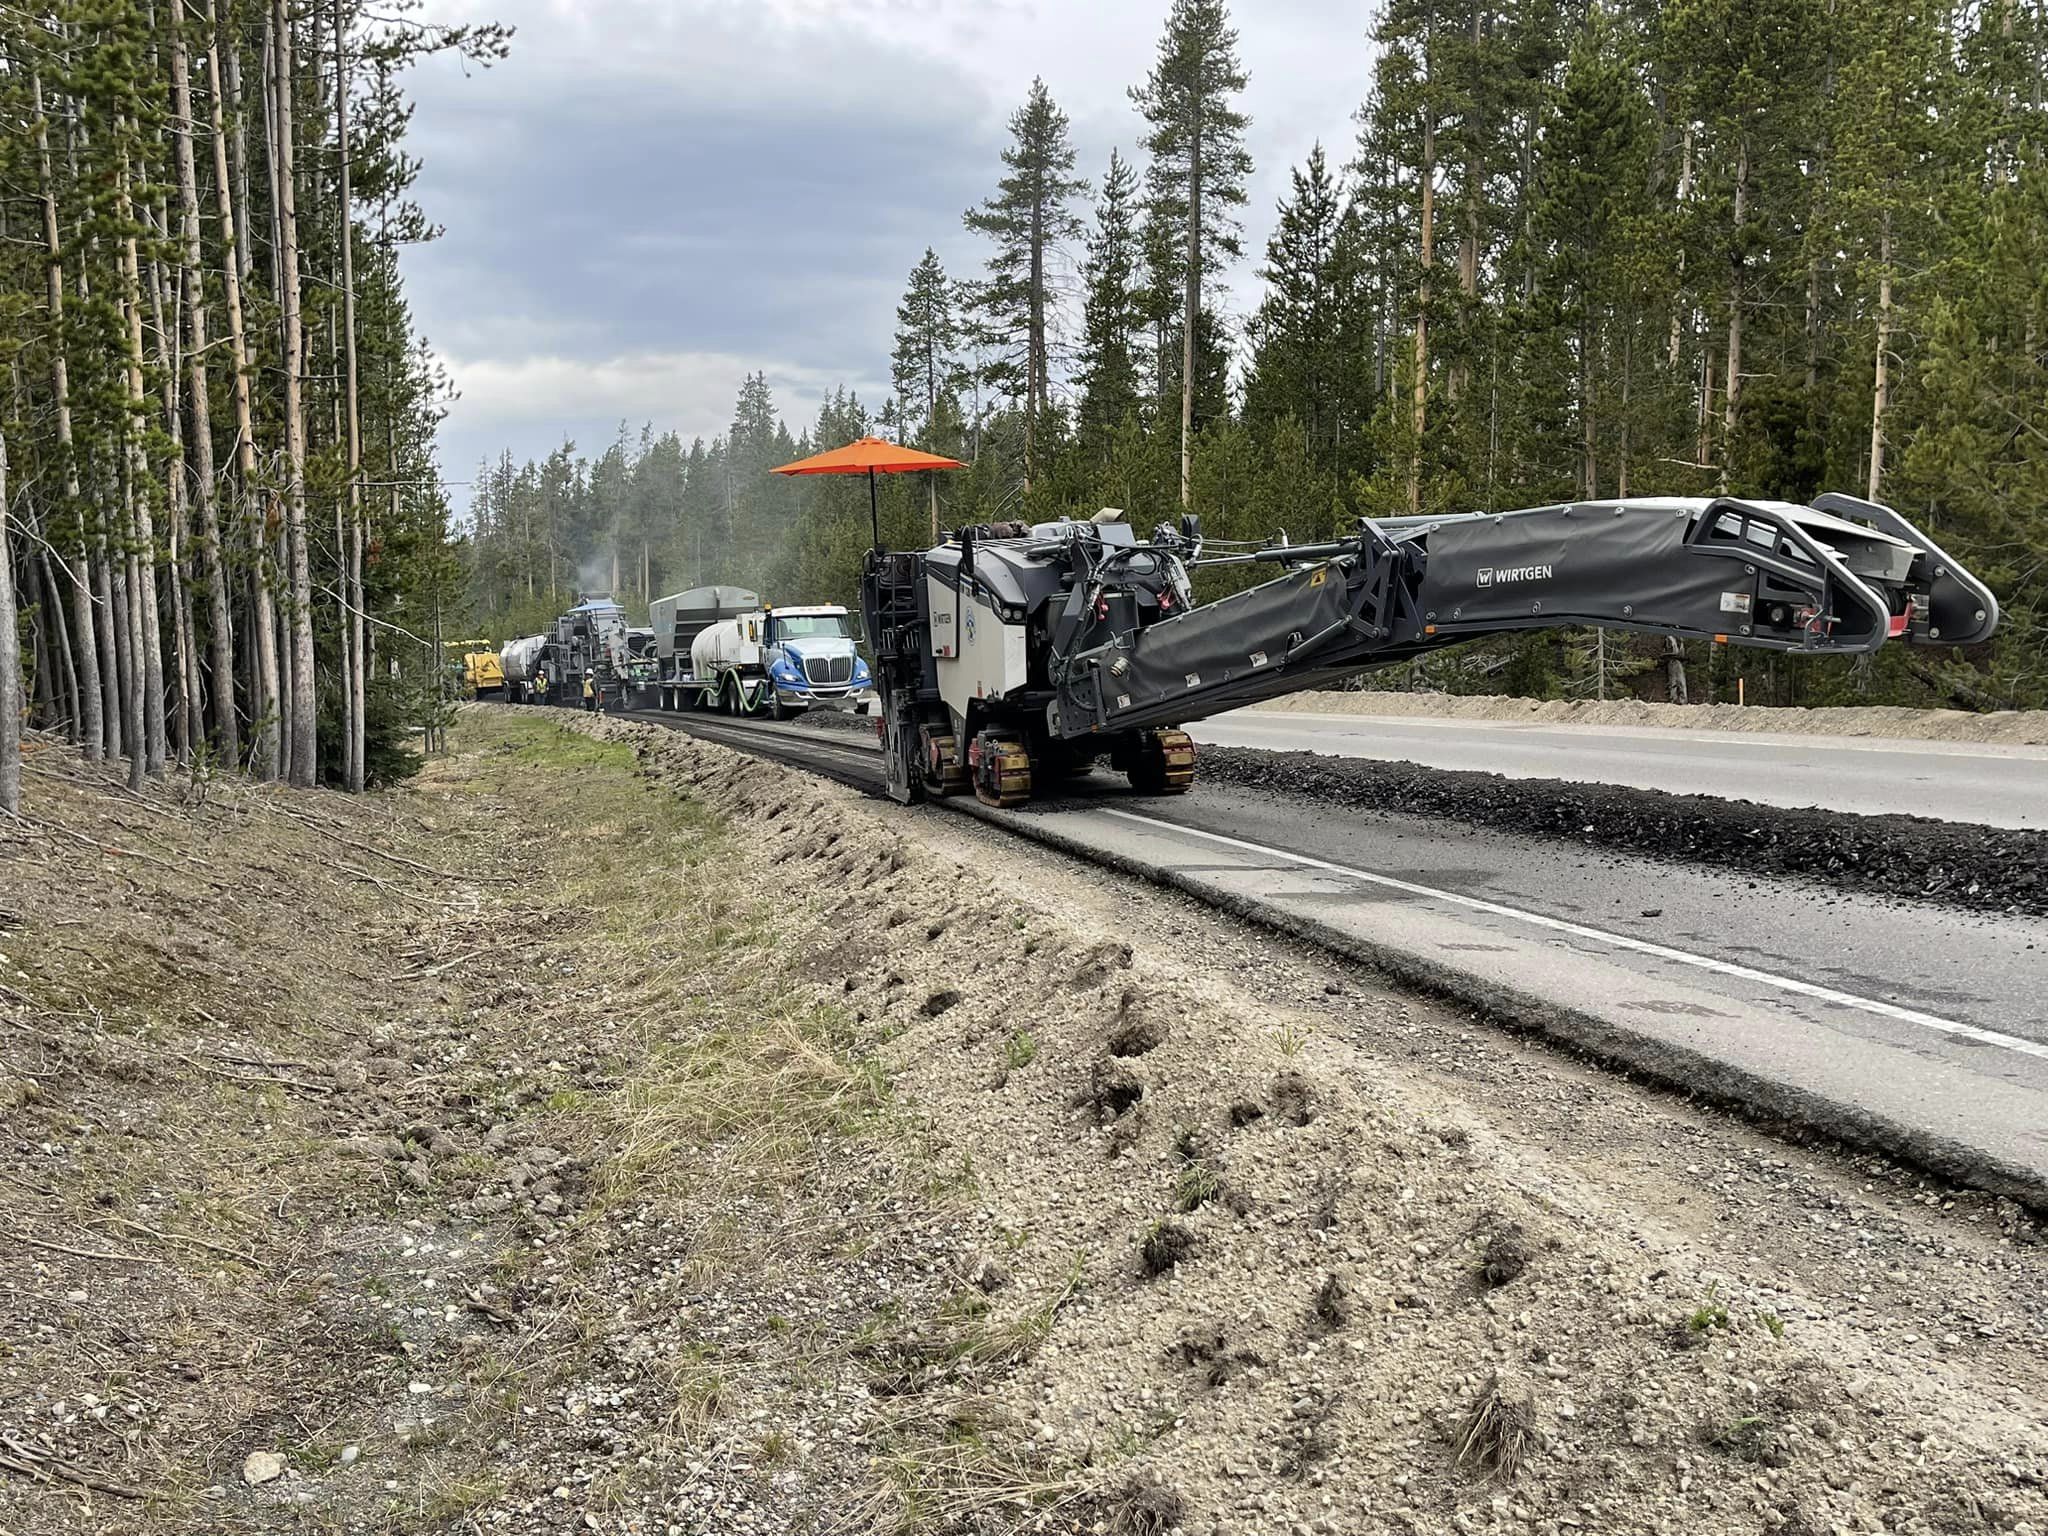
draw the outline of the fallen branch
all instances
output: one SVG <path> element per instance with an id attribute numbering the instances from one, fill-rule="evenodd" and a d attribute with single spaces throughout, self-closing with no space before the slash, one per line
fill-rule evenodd
<path id="1" fill-rule="evenodd" d="M 162 1232 L 129 1218 L 115 1217 L 113 1221 L 163 1242 L 180 1242 L 190 1244 L 237 1260 L 259 1270 L 267 1270 L 267 1265 L 251 1254 L 187 1234 Z"/>
<path id="2" fill-rule="evenodd" d="M 0 1236 L 35 1247 L 76 1257 L 106 1261 L 161 1265 L 167 1261 L 158 1258 L 119 1252 L 87 1250 L 67 1246 L 12 1231 L 0 1230 Z"/>
<path id="3" fill-rule="evenodd" d="M 319 1095 L 330 1095 L 336 1090 L 330 1085 L 316 1084 L 279 1076 L 236 1073 L 212 1066 L 186 1055 L 185 1060 L 202 1072 L 221 1079 L 248 1084 L 274 1084 Z"/>
<path id="4" fill-rule="evenodd" d="M 402 980 L 425 979 L 434 977 L 485 954 L 490 946 L 485 946 L 474 949 L 447 961 L 427 969 L 401 973 L 397 979 Z"/>
<path id="5" fill-rule="evenodd" d="M 106 853 L 118 857 L 138 859 L 176 874 L 176 868 L 171 863 L 156 856 L 100 842 L 86 835 L 52 822 L 27 822 L 31 829 L 58 833 Z"/>
<path id="6" fill-rule="evenodd" d="M 54 1477 L 114 1496 L 132 1500 L 143 1500 L 147 1494 L 142 1490 L 101 1478 L 63 1459 L 37 1451 L 8 1436 L 0 1436 L 0 1445 L 5 1447 L 5 1454 L 0 1454 L 0 1467 L 21 1473 L 39 1481 L 47 1481 Z"/>

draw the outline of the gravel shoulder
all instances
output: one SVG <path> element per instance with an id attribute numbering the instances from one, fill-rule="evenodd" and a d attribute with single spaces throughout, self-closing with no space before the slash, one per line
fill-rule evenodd
<path id="1" fill-rule="evenodd" d="M 1979 714 L 1953 710 L 1924 710 L 1893 706 L 1802 708 L 1745 707 L 1727 704 L 1676 705 L 1635 700 L 1540 701 L 1506 696 L 1411 693 L 1376 690 L 1331 690 L 1296 693 L 1257 706 L 1266 711 L 1598 726 L 1845 736 L 2013 745 L 2048 745 L 2048 711 L 2004 711 Z"/>
<path id="2" fill-rule="evenodd" d="M 48 902 L 2 901 L 6 1221 L 20 1239 L 1 1256 L 0 1527 L 29 1531 L 1347 1531 L 2048 1532 L 2048 1258 L 2024 1213 L 1866 1159 L 1795 1146 L 1518 1041 L 1328 958 L 1000 837 L 636 722 L 465 710 L 456 748 L 415 790 L 356 803 L 223 788 L 207 806 L 137 801 L 54 756 L 36 824 L 0 843 L 7 890 L 49 890 Z M 161 912 L 182 893 L 190 919 L 158 930 L 124 911 Z"/>

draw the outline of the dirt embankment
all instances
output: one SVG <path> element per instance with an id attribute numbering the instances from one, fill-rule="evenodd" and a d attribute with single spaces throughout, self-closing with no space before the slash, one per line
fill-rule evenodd
<path id="1" fill-rule="evenodd" d="M 2048 745 L 2048 711 L 2004 711 L 1987 713 L 1880 706 L 1805 708 L 1745 707 L 1731 704 L 1678 705 L 1631 700 L 1540 701 L 1506 696 L 1429 694 L 1370 690 L 1328 690 L 1294 694 L 1259 705 L 1259 709 L 1314 713 L 1435 718 L 1483 721 L 1852 736 L 2012 745 Z"/>
<path id="2" fill-rule="evenodd" d="M 468 714 L 455 756 L 410 794 L 358 808 L 320 797 L 305 836 L 255 791 L 198 818 L 95 788 L 38 813 L 67 828 L 0 848 L 9 876 L 75 870 L 78 835 L 156 858 L 76 871 L 51 908 L 9 913 L 8 1082 L 9 1221 L 43 1245 L 7 1252 L 0 1428 L 32 1454 L 0 1463 L 0 1525 L 23 1530 L 1210 1531 L 2048 1532 L 2048 1255 L 2015 1207 L 1932 1188 L 1880 1162 L 1790 1147 L 1550 1056 L 1170 897 L 1110 882 L 958 820 L 905 811 L 650 725 Z M 116 900 L 193 897 L 191 933 L 137 923 L 134 946 L 108 937 Z M 152 1489 L 140 1502 L 66 1478 Z M 218 913 L 199 870 L 239 906 Z"/>
<path id="3" fill-rule="evenodd" d="M 2048 833 L 1892 815 L 1869 816 L 1561 780 L 1527 778 L 1313 753 L 1205 746 L 1199 754 L 1203 781 L 1259 789 L 1349 809 L 1446 818 L 1499 830 L 1665 859 L 1818 882 L 1835 888 L 1939 903 L 1968 910 L 2048 915 Z"/>

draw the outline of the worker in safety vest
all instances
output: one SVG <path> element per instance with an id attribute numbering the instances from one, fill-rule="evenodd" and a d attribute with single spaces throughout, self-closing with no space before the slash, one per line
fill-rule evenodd
<path id="1" fill-rule="evenodd" d="M 583 689 L 584 706 L 587 712 L 598 712 L 598 694 L 593 674 L 586 672 L 583 679 Z"/>
<path id="2" fill-rule="evenodd" d="M 543 671 L 537 671 L 533 683 L 536 704 L 547 704 L 549 680 L 547 674 Z"/>

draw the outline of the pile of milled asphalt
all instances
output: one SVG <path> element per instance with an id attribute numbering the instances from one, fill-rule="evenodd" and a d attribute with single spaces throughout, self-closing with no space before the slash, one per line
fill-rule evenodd
<path id="1" fill-rule="evenodd" d="M 1454 819 L 1491 828 L 1657 858 L 1722 866 L 1754 874 L 1823 881 L 1830 886 L 1985 911 L 2048 915 L 2048 833 L 1971 825 L 1900 815 L 1865 816 L 1826 810 L 1773 807 L 1715 797 L 1428 767 L 1418 764 L 1332 757 L 1311 753 L 1204 746 L 1200 754 L 1201 781 L 1254 788 L 1351 808 Z"/>

